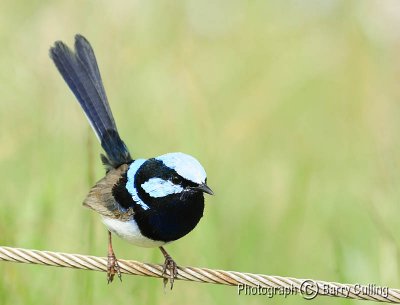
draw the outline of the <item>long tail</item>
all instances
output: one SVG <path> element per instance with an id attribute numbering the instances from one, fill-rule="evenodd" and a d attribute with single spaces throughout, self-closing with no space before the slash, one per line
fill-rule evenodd
<path id="1" fill-rule="evenodd" d="M 105 150 L 107 157 L 102 155 L 102 161 L 107 166 L 116 168 L 122 164 L 131 162 L 132 159 L 126 146 L 119 136 L 115 122 L 112 113 L 110 109 L 93 49 L 88 41 L 82 35 L 75 35 L 75 53 L 67 45 L 60 41 L 55 42 L 54 47 L 50 48 L 50 57 L 54 62 L 58 70 L 76 97 L 84 111 L 104 150 Z"/>

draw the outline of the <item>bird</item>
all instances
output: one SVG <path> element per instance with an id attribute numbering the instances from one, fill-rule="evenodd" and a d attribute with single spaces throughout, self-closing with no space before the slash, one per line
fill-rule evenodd
<path id="1" fill-rule="evenodd" d="M 108 231 L 107 280 L 110 284 L 116 274 L 121 281 L 121 271 L 112 244 L 113 234 L 134 245 L 151 248 L 158 247 L 164 256 L 162 276 L 165 287 L 169 280 L 171 290 L 178 272 L 177 264 L 163 246 L 184 237 L 196 227 L 203 215 L 205 204 L 204 194 L 214 195 L 207 183 L 207 177 L 205 169 L 195 157 L 181 152 L 173 152 L 150 158 L 132 158 L 130 152 L 119 134 L 109 104 L 93 48 L 87 39 L 80 34 L 75 34 L 74 50 L 70 49 L 63 41 L 56 41 L 49 51 L 49 55 L 64 80 L 76 98 L 82 108 L 104 151 L 100 156 L 106 171 L 105 176 L 92 187 L 83 202 L 84 206 L 93 210 L 99 214 Z"/>

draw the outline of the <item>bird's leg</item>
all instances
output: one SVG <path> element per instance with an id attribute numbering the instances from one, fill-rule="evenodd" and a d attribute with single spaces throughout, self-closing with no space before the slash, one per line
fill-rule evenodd
<path id="1" fill-rule="evenodd" d="M 169 274 L 170 287 L 172 290 L 174 281 L 178 273 L 177 265 L 170 255 L 167 252 L 161 245 L 159 248 L 164 256 L 165 260 L 164 264 L 163 265 L 163 269 L 162 276 L 166 275 L 166 271 L 168 268 Z M 165 287 L 168 282 L 168 277 L 164 277 L 163 282 Z"/>
<path id="2" fill-rule="evenodd" d="M 109 284 L 113 281 L 115 274 L 117 274 L 121 282 L 123 280 L 122 279 L 119 265 L 112 247 L 112 238 L 111 233 L 112 232 L 108 231 L 108 252 L 107 271 L 107 280 Z"/>

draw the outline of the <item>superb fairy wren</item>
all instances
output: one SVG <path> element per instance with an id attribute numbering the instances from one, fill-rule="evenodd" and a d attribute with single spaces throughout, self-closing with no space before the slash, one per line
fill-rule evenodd
<path id="1" fill-rule="evenodd" d="M 206 172 L 200 163 L 192 156 L 178 152 L 165 154 L 154 158 L 144 159 L 132 159 L 127 147 L 120 137 L 111 111 L 108 102 L 93 49 L 87 40 L 82 35 L 75 35 L 75 52 L 61 41 L 57 41 L 50 50 L 50 56 L 67 84 L 74 94 L 82 107 L 105 152 L 101 159 L 106 168 L 106 175 L 93 186 L 83 203 L 86 206 L 99 213 L 108 230 L 108 267 L 107 278 L 110 283 L 116 274 L 121 278 L 118 262 L 113 251 L 111 239 L 112 233 L 133 244 L 144 247 L 159 247 L 164 256 L 163 275 L 168 270 L 172 290 L 174 278 L 177 274 L 177 265 L 171 257 L 162 246 L 184 236 L 194 229 L 203 215 L 204 205 L 204 197 L 202 193 L 213 194 L 212 190 L 207 186 Z M 165 276 L 164 285 L 169 280 Z"/>

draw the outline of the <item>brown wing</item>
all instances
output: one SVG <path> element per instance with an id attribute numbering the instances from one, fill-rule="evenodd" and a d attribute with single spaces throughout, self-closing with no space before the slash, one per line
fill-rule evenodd
<path id="1" fill-rule="evenodd" d="M 128 170 L 128 164 L 124 164 L 119 167 L 115 169 L 111 169 L 106 175 L 106 176 L 97 182 L 92 188 L 83 203 L 83 205 L 97 212 L 103 216 L 110 217 L 115 219 L 126 220 L 124 221 L 131 219 L 133 212 L 132 208 L 127 211 L 123 211 L 120 206 L 113 197 L 112 190 L 115 184 L 120 180 L 122 175 Z"/>

